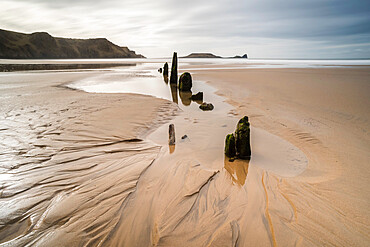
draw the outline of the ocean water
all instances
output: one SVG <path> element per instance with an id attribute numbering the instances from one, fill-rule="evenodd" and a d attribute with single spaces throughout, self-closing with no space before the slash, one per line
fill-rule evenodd
<path id="1" fill-rule="evenodd" d="M 213 66 L 216 65 L 227 65 L 228 70 L 231 64 L 233 68 L 308 68 L 337 67 L 360 66 L 370 66 L 370 59 L 343 59 L 339 60 L 331 59 L 333 60 L 317 59 L 263 59 L 209 59 L 183 58 L 179 57 L 179 65 L 185 66 L 204 65 L 203 67 L 197 69 L 210 69 L 207 65 Z M 8 59 L 0 59 L 0 64 L 77 64 L 100 64 L 107 63 L 112 64 L 116 63 L 121 64 L 143 64 L 147 63 L 152 64 L 158 64 L 158 67 L 162 66 L 165 62 L 171 63 L 171 58 L 149 58 L 147 59 L 34 59 L 24 60 L 20 59 L 16 60 Z M 223 69 L 219 67 L 218 69 Z"/>

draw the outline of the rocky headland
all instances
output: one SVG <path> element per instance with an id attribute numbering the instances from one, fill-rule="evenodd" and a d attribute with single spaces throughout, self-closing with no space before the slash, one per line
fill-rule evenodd
<path id="1" fill-rule="evenodd" d="M 125 47 L 121 47 L 114 44 L 105 38 L 83 39 L 75 39 L 54 37 L 45 32 L 36 32 L 31 34 L 27 34 L 4 30 L 0 29 L 0 58 L 5 59 L 65 59 L 98 58 L 146 58 Z"/>

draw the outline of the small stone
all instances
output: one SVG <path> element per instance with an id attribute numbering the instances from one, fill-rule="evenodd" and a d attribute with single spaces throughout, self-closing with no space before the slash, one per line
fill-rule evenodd
<path id="1" fill-rule="evenodd" d="M 158 71 L 160 73 L 162 73 L 162 68 L 159 68 Z"/>
<path id="2" fill-rule="evenodd" d="M 181 139 L 185 139 L 189 137 L 186 135 L 185 135 L 181 137 Z"/>
<path id="3" fill-rule="evenodd" d="M 182 91 L 190 91 L 192 87 L 192 78 L 190 73 L 186 72 L 185 72 L 180 76 L 179 81 L 179 90 Z"/>
<path id="4" fill-rule="evenodd" d="M 191 100 L 196 101 L 203 101 L 203 92 L 199 92 L 196 94 L 191 96 Z"/>
<path id="5" fill-rule="evenodd" d="M 205 111 L 210 111 L 214 109 L 214 108 L 213 104 L 204 102 L 198 107 L 202 110 Z"/>
<path id="6" fill-rule="evenodd" d="M 170 124 L 169 127 L 169 145 L 175 145 L 175 129 L 174 124 Z"/>

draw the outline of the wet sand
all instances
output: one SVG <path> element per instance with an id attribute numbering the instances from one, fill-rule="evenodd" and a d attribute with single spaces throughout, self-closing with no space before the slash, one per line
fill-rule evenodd
<path id="1" fill-rule="evenodd" d="M 234 106 L 236 114 L 249 116 L 253 127 L 263 128 L 271 133 L 281 137 L 293 144 L 304 152 L 309 161 L 307 169 L 299 176 L 291 178 L 284 178 L 271 174 L 262 173 L 265 192 L 266 208 L 265 215 L 269 222 L 274 245 L 287 246 L 294 245 L 313 246 L 368 246 L 370 242 L 370 215 L 368 210 L 370 205 L 369 173 L 370 147 L 370 110 L 370 69 L 341 69 L 264 69 L 209 71 L 198 72 L 197 77 L 207 81 L 219 89 L 218 94 L 228 98 L 228 102 Z M 246 238 L 243 243 L 247 244 L 251 239 Z M 252 239 L 262 239 L 252 235 Z"/>
<path id="2" fill-rule="evenodd" d="M 51 73 L 42 73 L 9 73 L 0 75 L 1 84 L 0 103 L 1 110 L 0 151 L 0 234 L 1 246 L 26 246 L 30 245 L 45 246 L 96 246 L 105 240 L 122 216 L 121 212 L 135 188 L 139 178 L 151 164 L 158 154 L 160 146 L 138 138 L 139 134 L 169 120 L 178 108 L 167 101 L 147 96 L 124 94 L 91 94 L 66 88 L 59 84 L 88 77 L 95 72 Z"/>
<path id="3" fill-rule="evenodd" d="M 196 102 L 188 102 L 180 95 L 172 96 L 177 103 L 142 95 L 85 93 L 60 86 L 101 77 L 101 72 L 36 73 L 0 74 L 1 146 L 0 246 L 30 245 L 45 246 L 230 246 L 319 246 L 324 245 L 347 246 L 367 246 L 370 241 L 368 224 L 370 195 L 368 186 L 369 134 L 369 69 L 224 69 L 194 70 L 193 79 L 205 93 L 206 100 L 216 104 L 213 112 L 201 112 Z M 224 136 L 233 131 L 238 119 L 247 114 L 252 125 L 252 160 L 229 162 L 223 155 Z M 168 123 L 175 123 L 177 144 L 174 148 L 167 145 Z M 206 81 L 217 89 L 218 96 L 202 81 Z M 189 138 L 180 139 L 185 133 Z"/>

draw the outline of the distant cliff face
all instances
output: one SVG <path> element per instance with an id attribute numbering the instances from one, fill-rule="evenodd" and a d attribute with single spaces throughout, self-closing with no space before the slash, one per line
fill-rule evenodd
<path id="1" fill-rule="evenodd" d="M 222 58 L 219 56 L 217 56 L 211 53 L 193 53 L 189 54 L 190 55 L 183 57 L 186 58 Z"/>
<path id="2" fill-rule="evenodd" d="M 78 39 L 56 38 L 45 32 L 39 32 L 30 34 L 26 34 L 3 30 L 0 29 L 0 58 L 5 59 L 66 59 L 89 58 L 144 58 L 144 56 L 137 54 L 126 47 L 120 47 L 116 45 L 104 38 L 90 39 Z"/>

